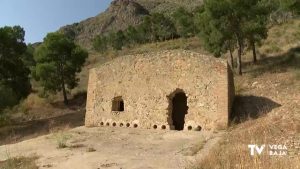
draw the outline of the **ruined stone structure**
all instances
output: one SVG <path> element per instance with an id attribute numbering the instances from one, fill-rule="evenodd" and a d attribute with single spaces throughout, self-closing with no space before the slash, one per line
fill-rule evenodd
<path id="1" fill-rule="evenodd" d="M 90 127 L 93 126 L 104 126 L 127 127 L 153 129 L 196 130 L 202 130 L 223 129 L 227 127 L 229 117 L 234 96 L 234 88 L 232 72 L 228 66 L 226 61 L 209 56 L 202 55 L 198 53 L 181 50 L 174 50 L 155 53 L 119 57 L 97 68 L 90 70 L 88 89 L 88 93 L 85 125 Z"/>

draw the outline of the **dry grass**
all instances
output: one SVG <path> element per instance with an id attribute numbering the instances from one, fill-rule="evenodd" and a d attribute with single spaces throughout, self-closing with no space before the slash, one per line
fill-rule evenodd
<path id="1" fill-rule="evenodd" d="M 0 163 L 0 168 L 3 169 L 38 169 L 38 167 L 35 162 L 37 159 L 37 157 L 17 157 L 15 158 L 11 158 L 5 161 L 1 162 Z"/>
<path id="2" fill-rule="evenodd" d="M 3 122 L 2 126 L 6 124 L 11 124 L 8 122 L 13 121 L 14 124 L 31 121 L 51 118 L 65 115 L 70 113 L 74 113 L 85 110 L 86 94 L 86 90 L 75 89 L 73 93 L 68 95 L 69 101 L 69 105 L 64 105 L 63 98 L 61 93 L 52 94 L 45 98 L 40 97 L 37 93 L 32 93 L 25 99 L 11 109 L 6 109 L 4 113 L 0 117 L 0 127 Z"/>
<path id="3" fill-rule="evenodd" d="M 268 168 L 276 169 L 296 169 L 300 168 L 300 154 L 295 156 L 291 155 L 294 149 L 293 145 L 288 145 L 288 150 L 290 154 L 288 156 L 276 157 L 272 157 L 268 155 L 264 154 L 260 156 L 256 155 L 255 156 L 251 156 L 248 148 L 248 144 L 256 144 L 260 145 L 265 144 L 285 144 L 290 142 L 288 141 L 298 141 L 294 134 L 297 132 L 293 127 L 285 128 L 289 126 L 294 126 L 295 122 L 293 118 L 288 121 L 289 122 L 280 120 L 272 119 L 266 117 L 258 120 L 251 120 L 243 124 L 233 128 L 231 132 L 224 138 L 222 142 L 212 150 L 208 156 L 194 168 L 203 169 L 257 169 L 270 169 Z"/>
<path id="4" fill-rule="evenodd" d="M 44 98 L 42 98 L 35 94 L 30 94 L 28 97 L 17 106 L 16 105 L 12 111 L 25 114 L 26 116 L 29 112 L 30 114 L 30 110 L 39 108 L 40 107 L 49 108 L 50 106 L 49 102 Z"/>
<path id="5" fill-rule="evenodd" d="M 129 48 L 122 50 L 119 54 L 120 56 L 128 54 L 138 54 L 143 53 L 154 52 L 164 50 L 168 50 L 179 49 L 190 50 L 208 54 L 203 47 L 202 42 L 196 37 L 191 38 L 185 39 L 183 38 L 172 40 L 161 42 L 144 44 L 135 46 L 136 47 Z"/>
<path id="6" fill-rule="evenodd" d="M 200 140 L 195 144 L 191 145 L 187 147 L 185 146 L 187 145 L 182 145 L 182 147 L 180 151 L 179 152 L 185 156 L 194 156 L 201 151 L 204 147 L 204 146 L 207 142 L 207 140 L 203 139 L 201 140 Z"/>
<path id="7" fill-rule="evenodd" d="M 267 39 L 264 41 L 262 46 L 259 50 L 263 53 L 267 53 L 272 54 L 280 52 L 290 48 L 295 47 L 292 45 L 298 44 L 299 46 L 300 40 L 299 42 L 300 36 L 300 20 L 298 19 L 293 19 L 295 20 L 291 20 L 286 23 L 272 27 L 269 31 L 269 35 Z"/>

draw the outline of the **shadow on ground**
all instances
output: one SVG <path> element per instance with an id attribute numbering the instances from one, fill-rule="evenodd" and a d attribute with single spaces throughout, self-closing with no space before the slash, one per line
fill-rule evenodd
<path id="1" fill-rule="evenodd" d="M 283 54 L 275 56 L 269 57 L 265 56 L 267 55 L 262 55 L 260 60 L 255 64 L 255 68 L 253 70 L 252 68 L 247 71 L 246 72 L 254 74 L 260 74 L 268 72 L 272 73 L 276 73 L 285 72 L 290 68 L 295 69 L 300 69 L 300 47 L 296 47 L 289 50 L 289 51 Z M 249 66 L 253 66 L 253 63 L 251 62 L 248 62 L 244 63 L 244 66 L 249 67 Z"/>
<path id="2" fill-rule="evenodd" d="M 56 117 L 39 120 L 30 121 L 16 124 L 13 124 L 3 127 L 0 128 L 0 145 L 16 143 L 25 140 L 37 137 L 43 135 L 48 134 L 53 131 L 60 130 L 77 127 L 80 126 L 84 125 L 85 110 L 83 110 L 75 113 L 71 113 Z"/>
<path id="3" fill-rule="evenodd" d="M 254 96 L 250 95 L 251 96 L 236 96 L 235 99 L 233 108 L 232 113 L 230 119 L 231 122 L 236 123 L 240 123 L 249 119 L 256 119 L 270 112 L 274 109 L 281 106 L 281 105 L 275 102 L 270 99 L 263 97 Z"/>

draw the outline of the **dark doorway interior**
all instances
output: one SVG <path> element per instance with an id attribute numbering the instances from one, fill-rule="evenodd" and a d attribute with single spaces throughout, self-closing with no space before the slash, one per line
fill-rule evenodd
<path id="1" fill-rule="evenodd" d="M 123 97 L 115 97 L 112 102 L 112 111 L 116 111 L 123 112 L 124 110 L 124 102 L 122 98 Z"/>
<path id="2" fill-rule="evenodd" d="M 175 128 L 175 130 L 183 130 L 184 128 L 185 119 L 185 115 L 187 114 L 188 109 L 187 102 L 187 98 L 184 92 L 179 92 L 181 93 L 176 93 L 172 100 L 172 118 L 173 124 Z"/>
<path id="3" fill-rule="evenodd" d="M 120 101 L 119 106 L 119 110 L 117 111 L 124 111 L 124 101 L 122 101 L 124 100 Z"/>

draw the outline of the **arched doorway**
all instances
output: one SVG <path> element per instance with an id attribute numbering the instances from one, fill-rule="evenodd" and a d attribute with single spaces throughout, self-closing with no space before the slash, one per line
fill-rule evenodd
<path id="1" fill-rule="evenodd" d="M 170 117 L 175 130 L 182 130 L 184 129 L 185 119 L 185 115 L 188 113 L 187 98 L 186 94 L 182 91 L 184 90 L 177 90 L 169 97 L 171 106 L 170 104 L 171 117 Z"/>

